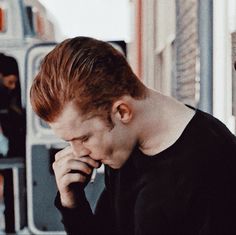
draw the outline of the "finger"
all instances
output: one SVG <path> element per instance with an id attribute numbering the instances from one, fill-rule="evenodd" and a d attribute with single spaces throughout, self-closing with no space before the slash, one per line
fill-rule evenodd
<path id="1" fill-rule="evenodd" d="M 101 162 L 95 160 L 88 156 L 85 156 L 78 159 L 83 162 L 88 164 L 89 165 L 94 168 L 99 168 L 101 164 Z"/>
<path id="2" fill-rule="evenodd" d="M 89 175 L 92 173 L 92 169 L 94 169 L 89 165 L 88 164 L 78 160 L 71 159 L 71 160 L 64 161 L 60 160 L 61 161 L 54 162 L 52 166 L 55 174 L 56 178 L 60 180 L 63 176 L 69 173 L 74 172 L 81 172 L 82 174 Z M 62 163 L 65 162 L 65 164 Z"/>
<path id="3" fill-rule="evenodd" d="M 68 187 L 70 184 L 75 183 L 84 183 L 87 179 L 87 177 L 81 174 L 77 173 L 71 173 L 67 174 L 62 178 L 60 182 L 60 186 L 64 188 Z"/>
<path id="4" fill-rule="evenodd" d="M 74 154 L 73 153 L 71 146 L 67 146 L 67 147 L 60 151 L 55 154 L 55 161 L 56 161 L 70 154 Z"/>
<path id="5" fill-rule="evenodd" d="M 62 166 L 67 165 L 67 161 L 68 162 L 71 160 L 78 160 L 82 162 L 86 163 L 93 168 L 99 168 L 101 166 L 101 162 L 95 160 L 88 156 L 79 157 L 74 155 L 74 154 L 69 151 L 67 152 L 65 151 L 64 153 L 68 154 L 63 156 L 62 155 L 58 157 L 58 159 L 54 161 L 56 162 L 58 166 Z"/>
<path id="6" fill-rule="evenodd" d="M 76 156 L 72 153 L 69 151 L 67 152 L 63 152 L 67 154 L 65 155 L 63 155 L 62 157 L 62 155 L 58 157 L 57 158 L 54 162 L 56 166 L 61 167 L 62 167 L 68 164 L 69 161 L 73 160 L 77 161 L 81 159 L 80 158 Z"/>
<path id="7" fill-rule="evenodd" d="M 92 172 L 92 168 L 86 163 L 82 162 L 78 160 L 70 160 L 67 165 L 67 170 L 66 168 L 67 173 L 71 172 L 72 171 L 79 171 L 85 174 L 90 175 Z"/>

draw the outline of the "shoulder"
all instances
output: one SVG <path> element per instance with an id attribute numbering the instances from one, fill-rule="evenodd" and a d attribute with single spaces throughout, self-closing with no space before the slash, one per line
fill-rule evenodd
<path id="1" fill-rule="evenodd" d="M 236 147 L 236 138 L 234 134 L 230 132 L 230 131 L 226 126 L 226 125 L 212 115 L 197 109 L 195 115 L 188 126 L 189 138 L 192 139 L 202 146 L 204 146 L 208 148 L 221 149 L 225 148 L 228 146 L 235 149 Z"/>

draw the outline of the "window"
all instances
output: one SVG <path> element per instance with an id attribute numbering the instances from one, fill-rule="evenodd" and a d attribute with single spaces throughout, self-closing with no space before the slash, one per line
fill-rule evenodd
<path id="1" fill-rule="evenodd" d="M 35 33 L 34 26 L 34 14 L 31 6 L 26 6 L 26 11 L 30 27 L 33 33 L 34 31 Z"/>
<path id="2" fill-rule="evenodd" d="M 43 37 L 45 29 L 44 24 L 44 20 L 43 16 L 42 16 L 40 11 L 34 6 L 26 6 L 26 12 L 28 19 L 31 30 L 33 34 L 35 34 L 39 37 Z"/>
<path id="3" fill-rule="evenodd" d="M 37 10 L 36 15 L 36 31 L 37 33 L 41 38 L 44 34 L 44 23 L 43 18 L 39 12 Z"/>

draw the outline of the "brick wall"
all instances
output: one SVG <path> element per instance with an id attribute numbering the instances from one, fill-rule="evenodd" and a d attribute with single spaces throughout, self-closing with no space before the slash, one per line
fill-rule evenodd
<path id="1" fill-rule="evenodd" d="M 175 41 L 176 53 L 176 69 L 175 74 L 176 84 L 175 91 L 173 92 L 178 100 L 191 105 L 196 106 L 199 98 L 199 89 L 198 91 L 199 83 L 199 69 L 198 63 L 199 59 L 198 40 L 198 0 L 176 0 L 176 37 Z"/>

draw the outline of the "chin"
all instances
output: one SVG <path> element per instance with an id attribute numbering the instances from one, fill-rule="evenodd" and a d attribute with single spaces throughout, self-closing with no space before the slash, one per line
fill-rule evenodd
<path id="1" fill-rule="evenodd" d="M 115 166 L 117 165 L 109 164 L 108 166 L 113 169 L 119 169 L 120 167 Z"/>
<path id="2" fill-rule="evenodd" d="M 119 169 L 122 168 L 122 167 L 124 164 L 112 164 L 112 163 L 111 164 L 106 164 L 107 165 L 111 168 L 116 170 L 116 169 Z M 104 163 L 105 164 L 105 163 Z"/>
<path id="3" fill-rule="evenodd" d="M 108 166 L 113 169 L 117 169 L 114 164 L 110 163 L 107 161 L 105 160 L 100 161 L 105 165 Z"/>

